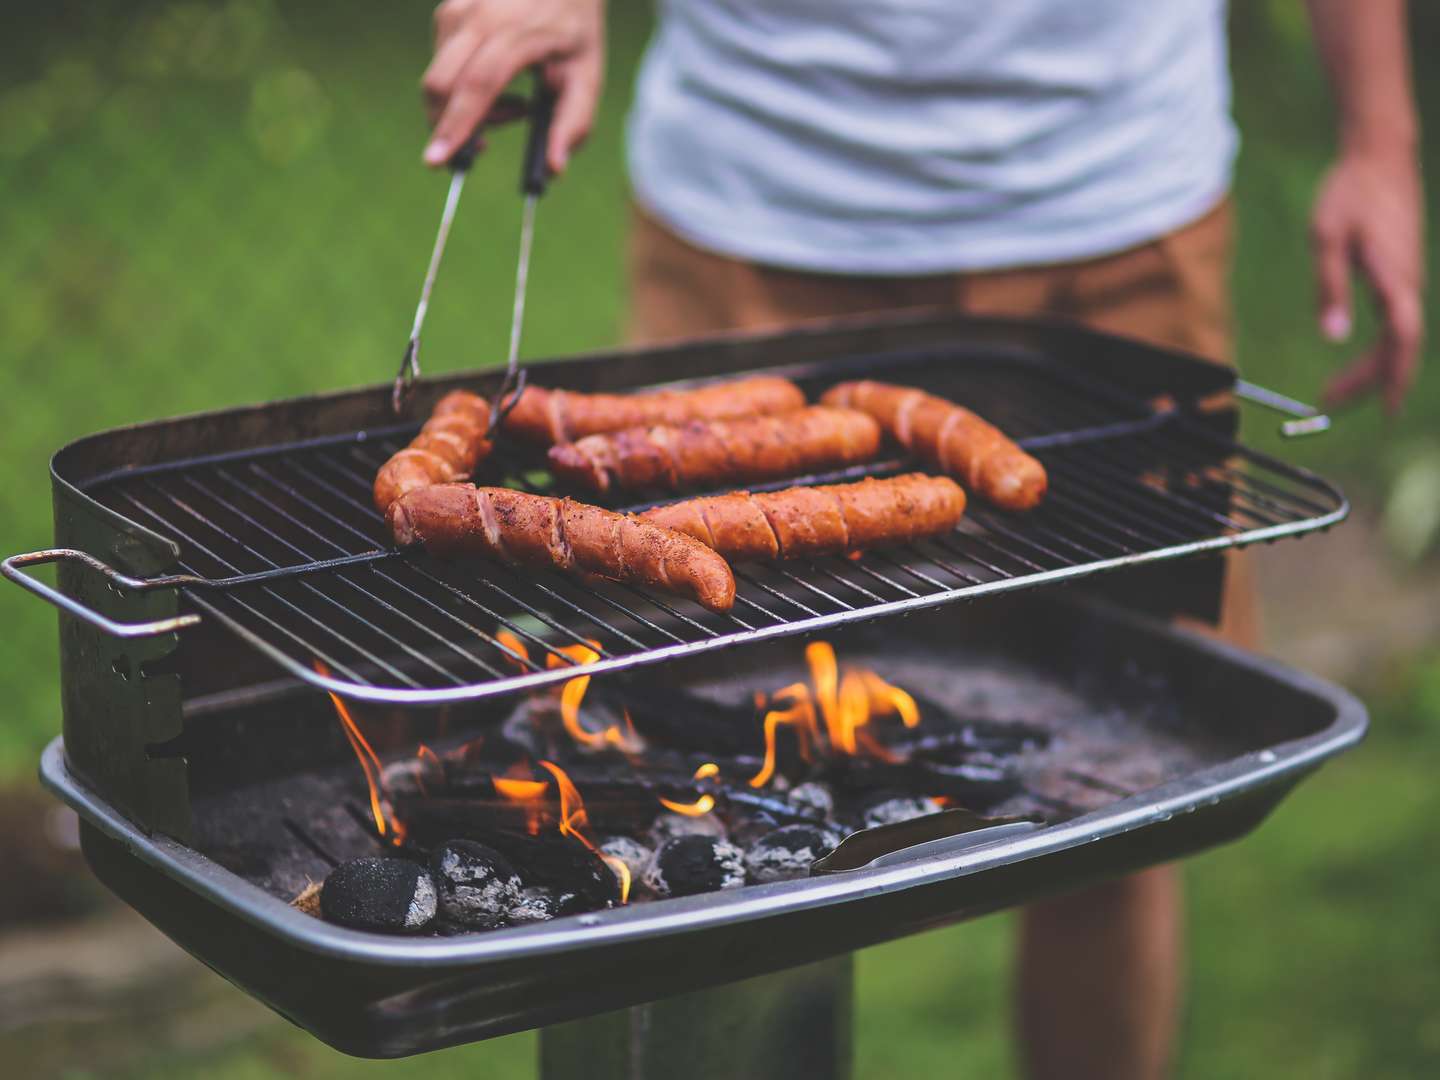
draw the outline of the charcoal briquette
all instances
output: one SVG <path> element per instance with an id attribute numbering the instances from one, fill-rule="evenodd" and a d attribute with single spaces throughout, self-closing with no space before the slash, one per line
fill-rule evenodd
<path id="1" fill-rule="evenodd" d="M 806 824 L 796 824 L 775 830 L 758 840 L 745 854 L 744 864 L 753 882 L 764 883 L 809 876 L 811 864 L 831 851 L 839 844 L 840 837 L 830 830 Z"/>
<path id="2" fill-rule="evenodd" d="M 522 901 L 522 880 L 509 860 L 492 848 L 475 841 L 458 839 L 447 842 L 433 852 L 431 863 L 441 917 L 453 923 L 476 928 L 489 928 L 501 924 Z"/>
<path id="3" fill-rule="evenodd" d="M 423 867 L 409 860 L 366 855 L 343 863 L 329 873 L 320 892 L 320 909 L 326 920 L 358 929 L 397 932 L 417 931 L 430 924 L 437 912 L 437 892 L 433 880 Z"/>
<path id="4" fill-rule="evenodd" d="M 690 835 L 669 840 L 655 852 L 643 876 L 643 884 L 658 897 L 683 896 L 742 886 L 746 883 L 742 850 L 727 842 L 710 836 Z"/>

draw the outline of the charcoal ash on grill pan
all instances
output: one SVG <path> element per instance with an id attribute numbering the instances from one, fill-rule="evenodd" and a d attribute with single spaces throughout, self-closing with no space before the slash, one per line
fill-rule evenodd
<path id="1" fill-rule="evenodd" d="M 491 928 L 502 924 L 520 904 L 523 896 L 521 878 L 509 860 L 492 848 L 475 841 L 451 840 L 433 851 L 430 867 L 438 896 L 439 914 L 447 921 L 464 927 Z"/>
<path id="2" fill-rule="evenodd" d="M 830 829 L 809 825 L 792 825 L 771 832 L 753 844 L 745 854 L 744 863 L 750 879 L 757 883 L 766 883 L 808 876 L 811 864 L 830 852 L 839 844 L 841 837 Z"/>
<path id="3" fill-rule="evenodd" d="M 658 897 L 678 897 L 738 887 L 746 883 L 746 875 L 743 854 L 740 849 L 725 841 L 702 835 L 688 835 L 669 840 L 656 851 L 644 874 L 643 884 Z"/>
<path id="4" fill-rule="evenodd" d="M 327 920 L 357 929 L 394 932 L 416 932 L 431 924 L 437 912 L 437 889 L 425 867 L 407 859 L 367 856 L 350 860 L 335 868 L 327 877 L 320 893 L 320 908 Z"/>

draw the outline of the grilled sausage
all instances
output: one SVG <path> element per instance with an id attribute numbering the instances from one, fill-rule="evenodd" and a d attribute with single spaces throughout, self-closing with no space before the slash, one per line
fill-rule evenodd
<path id="1" fill-rule="evenodd" d="M 915 473 L 884 480 L 869 478 L 854 484 L 793 488 L 773 493 L 738 493 L 693 499 L 645 511 L 640 518 L 697 538 L 730 560 L 773 560 L 834 554 L 928 537 L 952 530 L 964 514 L 965 492 L 952 479 Z"/>
<path id="2" fill-rule="evenodd" d="M 777 416 L 760 416 L 736 420 L 697 420 L 680 427 L 662 425 L 587 436 L 573 443 L 552 446 L 548 455 L 552 469 L 559 477 L 602 493 L 612 488 L 672 490 L 774 479 L 816 469 L 849 465 L 872 458 L 880 447 L 880 425 L 865 412 L 816 406 Z"/>
<path id="3" fill-rule="evenodd" d="M 687 391 L 665 390 L 627 395 L 581 393 L 528 386 L 504 420 L 504 432 L 540 445 L 563 443 L 598 433 L 655 425 L 679 425 L 695 419 L 709 420 L 795 411 L 805 405 L 804 393 L 788 379 L 760 376 L 709 385 Z"/>
<path id="4" fill-rule="evenodd" d="M 402 495 L 389 509 L 388 522 L 398 545 L 420 544 L 437 557 L 485 556 L 512 565 L 548 568 L 581 575 L 588 574 L 673 592 L 690 598 L 712 611 L 728 611 L 734 603 L 735 581 L 723 557 L 688 536 L 645 521 L 567 499 L 559 499 L 500 488 L 455 483 L 428 486 Z"/>
<path id="5" fill-rule="evenodd" d="M 1001 507 L 1014 510 L 1031 509 L 1040 502 L 1049 486 L 1044 466 L 989 423 L 967 409 L 914 388 L 864 380 L 837 384 L 822 396 L 823 403 L 859 409 L 875 417 L 890 435 L 922 460 L 960 479 L 971 489 Z"/>
<path id="6" fill-rule="evenodd" d="M 454 390 L 438 402 L 429 419 L 408 446 L 391 457 L 378 471 L 373 490 L 374 505 L 384 515 L 397 498 L 409 491 L 431 485 L 467 479 L 490 452 L 493 444 L 486 438 L 491 416 L 489 405 L 483 397 L 463 390 Z"/>

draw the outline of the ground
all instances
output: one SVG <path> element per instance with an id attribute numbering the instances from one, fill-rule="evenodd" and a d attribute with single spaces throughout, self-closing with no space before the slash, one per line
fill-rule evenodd
<path id="1" fill-rule="evenodd" d="M 0 516 L 6 553 L 49 541 L 45 456 L 70 438 L 117 423 L 387 378 L 398 361 L 444 186 L 422 172 L 415 86 L 428 44 L 426 3 L 271 2 L 84 4 L 29 5 L 0 42 L 0 323 L 12 384 L 0 430 Z M 1269 618 L 1267 651 L 1355 687 L 1373 710 L 1373 738 L 1305 783 L 1253 837 L 1188 862 L 1192 976 L 1178 1072 L 1183 1077 L 1405 1077 L 1431 1075 L 1440 1059 L 1440 872 L 1434 859 L 1440 755 L 1440 574 L 1419 543 L 1396 544 L 1393 523 L 1419 520 L 1400 503 L 1416 462 L 1434 454 L 1440 380 L 1425 379 L 1404 419 L 1387 425 L 1372 406 L 1343 416 L 1333 434 L 1283 452 L 1341 477 L 1362 508 L 1354 521 L 1322 539 L 1268 548 L 1261 565 Z M 10 708 L 0 731 L 0 807 L 10 823 L 0 847 L 0 1055 L 23 1076 L 522 1076 L 533 1072 L 533 1036 L 523 1035 L 398 1063 L 362 1063 L 331 1052 L 243 996 L 96 893 L 78 867 L 41 896 L 15 860 L 64 857 L 15 852 L 23 820 L 62 836 L 67 823 L 31 796 L 37 750 L 57 727 L 54 616 L 10 588 L 0 590 L 0 624 L 9 629 L 0 678 Z M 1236 287 L 1241 360 L 1252 379 L 1310 398 L 1340 352 L 1315 341 L 1304 210 L 1330 148 L 1327 103 L 1295 3 L 1255 0 L 1235 14 L 1238 113 L 1246 140 L 1237 187 L 1241 240 Z M 1006 1028 L 1010 918 L 999 916 L 865 952 L 859 961 L 858 1077 L 1014 1074 Z M 620 159 L 621 111 L 647 23 L 639 5 L 615 5 L 614 71 L 593 142 L 541 207 L 525 355 L 540 357 L 613 343 L 620 331 L 624 191 Z M 504 347 L 518 210 L 514 136 L 501 136 L 468 189 L 425 338 L 424 360 L 432 372 L 492 363 Z M 1440 74 L 1421 68 L 1422 105 L 1433 114 Z M 1260 415 L 1248 430 L 1267 449 L 1281 449 Z M 1417 11 L 1417 37 L 1429 41 L 1440 18 Z M 36 922 L 34 910 L 88 915 Z"/>

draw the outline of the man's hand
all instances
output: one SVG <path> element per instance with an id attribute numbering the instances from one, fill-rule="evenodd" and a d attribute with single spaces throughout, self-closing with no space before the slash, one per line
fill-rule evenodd
<path id="1" fill-rule="evenodd" d="M 1326 386 L 1325 403 L 1338 406 L 1373 390 L 1381 391 L 1387 411 L 1397 412 L 1418 371 L 1424 324 L 1422 296 L 1424 281 L 1422 192 L 1418 164 L 1408 148 L 1369 151 L 1351 150 L 1343 154 L 1324 181 L 1313 212 L 1312 233 L 1319 290 L 1320 327 L 1326 338 L 1337 342 L 1349 339 L 1352 324 L 1351 268 L 1357 268 L 1370 285 L 1385 324 L 1379 339 L 1367 352 L 1336 374 Z"/>
<path id="2" fill-rule="evenodd" d="M 436 52 L 422 82 L 434 131 L 423 158 L 431 167 L 444 165 L 487 116 L 501 91 L 518 72 L 533 64 L 544 63 L 545 78 L 558 96 L 547 149 L 547 162 L 556 175 L 564 171 L 572 150 L 588 135 L 595 113 L 603 76 L 604 48 L 604 0 L 446 0 L 435 10 Z"/>

